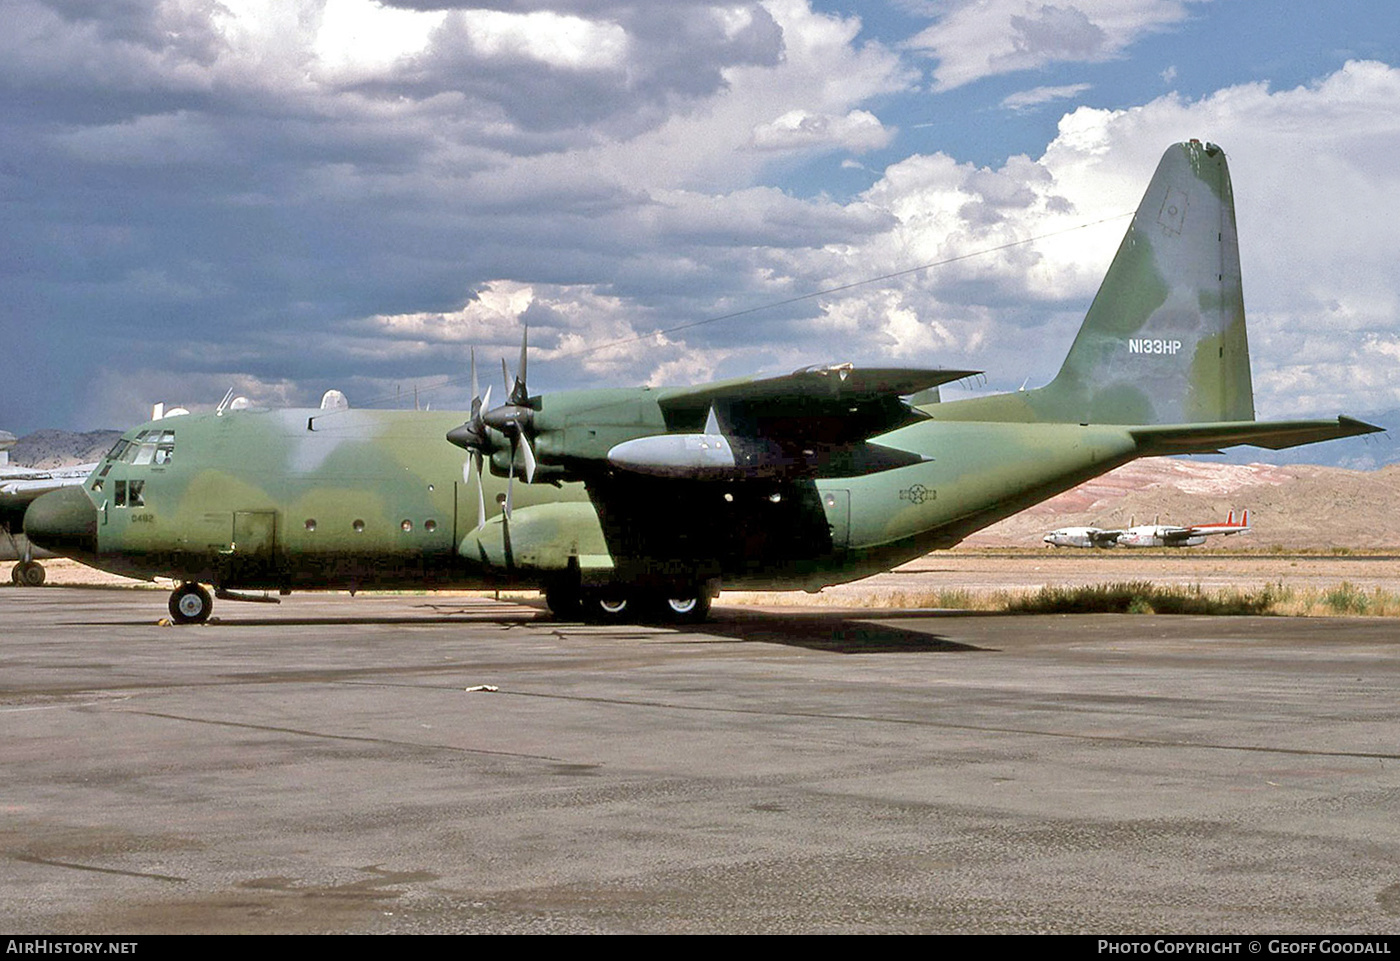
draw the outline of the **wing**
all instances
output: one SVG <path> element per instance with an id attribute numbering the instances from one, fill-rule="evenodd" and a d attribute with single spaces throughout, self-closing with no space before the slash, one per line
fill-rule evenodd
<path id="1" fill-rule="evenodd" d="M 742 435 L 815 440 L 831 444 L 850 444 L 927 418 L 902 398 L 950 382 L 974 376 L 981 372 L 964 370 L 900 368 L 860 368 L 843 364 L 805 368 L 783 376 L 767 378 L 743 378 L 692 387 L 665 390 L 658 401 L 672 431 L 699 430 L 713 407 L 730 430 Z"/>
<path id="2" fill-rule="evenodd" d="M 629 471 L 673 478 L 712 479 L 767 478 L 847 478 L 923 462 L 921 455 L 869 442 L 868 438 L 927 419 L 905 396 L 974 374 L 978 371 L 879 367 L 863 368 L 840 363 L 829 367 L 808 367 L 780 377 L 751 378 L 662 391 L 656 399 L 667 433 L 633 438 L 608 450 L 609 463 Z"/>
<path id="3" fill-rule="evenodd" d="M 846 364 L 807 368 L 776 378 L 747 378 L 663 391 L 657 402 L 670 432 L 669 441 L 647 439 L 630 450 L 630 467 L 648 472 L 647 457 L 663 461 L 654 472 L 684 477 L 691 469 L 689 455 L 679 452 L 691 438 L 701 448 L 722 435 L 724 462 L 743 474 L 773 477 L 857 476 L 921 462 L 922 456 L 868 442 L 870 438 L 928 418 L 904 398 L 941 384 L 976 375 L 977 371 L 894 368 L 859 368 Z"/>
<path id="4" fill-rule="evenodd" d="M 1165 546 L 1173 546 L 1185 541 L 1197 534 L 1192 528 L 1180 527 L 1159 527 L 1158 534 Z"/>

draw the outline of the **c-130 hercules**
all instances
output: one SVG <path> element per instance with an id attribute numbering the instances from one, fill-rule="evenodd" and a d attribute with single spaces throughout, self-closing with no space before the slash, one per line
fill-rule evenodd
<path id="1" fill-rule="evenodd" d="M 1255 422 L 1232 192 L 1222 149 L 1193 140 L 1167 149 L 1060 371 L 1045 388 L 951 402 L 919 404 L 904 398 L 971 372 L 831 366 L 691 387 L 561 391 L 532 397 L 525 384 L 525 358 L 504 406 L 489 408 L 489 390 L 464 413 L 360 410 L 226 410 L 155 421 L 127 433 L 82 485 L 48 493 L 31 504 L 24 525 L 35 544 L 114 573 L 180 581 L 169 602 L 175 622 L 204 622 L 213 605 L 203 583 L 236 600 L 235 589 L 374 589 L 523 586 L 540 588 L 556 617 L 700 620 L 721 586 L 752 589 L 815 589 L 887 570 L 1141 456 L 1213 451 L 1242 443 L 1275 449 L 1380 430 L 1354 419 Z M 504 499 L 500 513 L 486 517 L 487 498 Z"/>

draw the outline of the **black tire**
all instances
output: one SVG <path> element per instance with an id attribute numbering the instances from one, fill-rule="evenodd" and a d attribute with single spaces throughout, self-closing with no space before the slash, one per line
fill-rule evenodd
<path id="1" fill-rule="evenodd" d="M 583 612 L 583 601 L 581 592 L 576 586 L 556 585 L 549 585 L 543 590 L 546 605 L 557 620 L 577 620 L 582 618 Z"/>
<path id="2" fill-rule="evenodd" d="M 28 587 L 37 587 L 43 585 L 46 579 L 46 572 L 43 566 L 37 562 L 31 561 L 18 563 L 11 575 L 16 583 Z"/>
<path id="3" fill-rule="evenodd" d="M 178 624 L 197 624 L 207 622 L 212 611 L 212 597 L 201 585 L 193 583 L 185 583 L 172 592 L 168 605 L 172 621 Z"/>

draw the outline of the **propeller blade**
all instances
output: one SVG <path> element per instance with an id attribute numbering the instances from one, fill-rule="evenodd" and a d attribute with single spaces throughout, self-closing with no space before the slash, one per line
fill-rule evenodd
<path id="1" fill-rule="evenodd" d="M 514 463 L 514 451 L 512 451 L 508 475 L 508 480 L 505 504 L 504 505 L 504 515 L 507 520 L 511 519 L 513 501 L 512 497 L 513 493 Z"/>
<path id="2" fill-rule="evenodd" d="M 523 328 L 518 373 L 510 400 L 512 404 L 523 405 L 528 401 L 527 371 L 528 323 Z"/>
<path id="3" fill-rule="evenodd" d="M 486 513 L 483 478 L 482 472 L 483 466 L 481 452 L 473 452 L 471 459 L 477 481 L 476 485 L 478 498 L 478 520 L 477 529 L 484 527 L 486 520 Z"/>
<path id="4" fill-rule="evenodd" d="M 536 471 L 536 460 L 531 446 L 527 437 L 522 432 L 520 435 L 520 444 L 523 455 L 525 472 L 525 476 L 527 483 L 532 483 L 534 475 Z"/>
<path id="5" fill-rule="evenodd" d="M 484 406 L 484 402 L 478 403 L 480 395 L 475 363 L 474 346 L 470 351 L 470 367 L 473 411 L 472 412 L 474 421 L 480 410 Z"/>

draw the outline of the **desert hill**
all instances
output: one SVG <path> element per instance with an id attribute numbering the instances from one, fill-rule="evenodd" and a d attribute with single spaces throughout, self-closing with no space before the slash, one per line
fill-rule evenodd
<path id="1" fill-rule="evenodd" d="M 16 466 L 46 469 L 95 462 L 111 449 L 122 432 L 117 430 L 102 430 L 79 432 L 46 429 L 37 431 L 19 438 L 10 452 L 10 462 Z"/>
<path id="2" fill-rule="evenodd" d="M 1325 550 L 1344 547 L 1354 550 L 1400 547 L 1400 465 L 1391 465 L 1371 472 L 1313 465 L 1232 464 L 1179 458 L 1146 458 L 1111 472 L 982 531 L 963 541 L 966 546 L 1036 546 L 1047 531 L 1064 526 L 1094 526 L 1115 528 L 1159 522 L 1184 525 L 1225 520 L 1228 511 L 1250 509 L 1251 533 L 1212 539 L 1211 547 L 1260 550 L 1283 549 Z"/>

